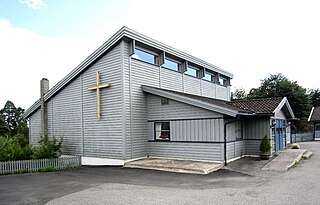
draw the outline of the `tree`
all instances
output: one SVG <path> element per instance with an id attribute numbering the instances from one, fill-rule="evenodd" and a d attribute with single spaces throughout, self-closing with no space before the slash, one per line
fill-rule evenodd
<path id="1" fill-rule="evenodd" d="M 311 96 L 312 105 L 315 106 L 320 106 L 320 89 L 316 89 L 316 90 L 311 89 L 309 92 L 310 98 Z"/>
<path id="2" fill-rule="evenodd" d="M 28 136 L 28 128 L 26 120 L 22 118 L 23 112 L 24 114 L 24 109 L 20 108 L 21 107 L 16 108 L 12 101 L 7 101 L 3 109 L 0 110 L 0 135 L 4 136 L 8 136 L 12 137 L 18 133 L 24 134 L 27 138 Z"/>
<path id="3" fill-rule="evenodd" d="M 281 73 L 272 74 L 261 81 L 260 87 L 251 89 L 248 95 L 248 98 L 254 98 L 277 97 L 287 97 L 292 109 L 294 113 L 297 118 L 304 118 L 308 116 L 310 112 L 311 108 L 311 98 L 307 93 L 305 88 L 301 87 L 296 81 L 292 81 L 288 79 Z"/>
<path id="4" fill-rule="evenodd" d="M 242 88 L 238 89 L 235 89 L 235 91 L 231 93 L 231 100 L 241 100 L 246 98 L 247 96 L 247 95 L 244 89 Z"/>

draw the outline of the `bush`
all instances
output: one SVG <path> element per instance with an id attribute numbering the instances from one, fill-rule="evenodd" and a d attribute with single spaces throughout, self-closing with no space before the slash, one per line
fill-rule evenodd
<path id="1" fill-rule="evenodd" d="M 300 149 L 300 145 L 296 143 L 294 144 L 292 144 L 291 149 Z"/>
<path id="2" fill-rule="evenodd" d="M 62 142 L 62 137 L 58 142 L 57 140 L 54 136 L 50 139 L 47 133 L 42 133 L 38 142 L 39 144 L 40 145 L 34 148 L 34 153 L 32 158 L 34 159 L 53 158 L 57 158 L 61 156 Z"/>
<path id="3" fill-rule="evenodd" d="M 0 137 L 0 161 L 13 161 L 17 159 L 18 158 L 20 158 L 21 154 L 21 148 L 19 144 L 15 142 L 12 138 Z"/>
<path id="4" fill-rule="evenodd" d="M 260 149 L 261 153 L 269 153 L 271 148 L 271 144 L 269 140 L 267 135 L 265 135 L 265 136 L 262 140 L 261 144 L 260 145 Z"/>

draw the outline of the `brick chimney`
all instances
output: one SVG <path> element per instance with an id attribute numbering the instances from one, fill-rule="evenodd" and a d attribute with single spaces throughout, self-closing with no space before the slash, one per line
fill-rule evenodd
<path id="1" fill-rule="evenodd" d="M 49 91 L 49 80 L 45 78 L 43 78 L 40 82 L 40 103 L 41 121 L 41 133 L 43 133 L 47 132 L 47 108 L 46 103 L 44 99 L 44 95 Z"/>

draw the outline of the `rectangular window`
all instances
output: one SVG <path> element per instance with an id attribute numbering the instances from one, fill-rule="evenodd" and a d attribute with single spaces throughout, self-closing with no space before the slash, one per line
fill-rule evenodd
<path id="1" fill-rule="evenodd" d="M 188 66 L 186 71 L 185 72 L 186 74 L 191 76 L 198 77 L 199 77 L 200 71 L 200 70 L 194 67 Z"/>
<path id="2" fill-rule="evenodd" d="M 240 120 L 239 122 L 235 122 L 235 130 L 236 140 L 244 139 L 243 138 L 242 127 L 242 123 Z"/>
<path id="3" fill-rule="evenodd" d="M 134 53 L 135 53 L 132 57 L 136 59 L 144 61 L 152 64 L 156 64 L 157 66 L 158 62 L 158 56 L 150 52 L 145 51 L 137 48 L 135 48 Z"/>
<path id="4" fill-rule="evenodd" d="M 211 72 L 206 70 L 204 74 L 204 77 L 201 79 L 207 80 L 205 81 L 215 82 L 215 74 Z"/>
<path id="5" fill-rule="evenodd" d="M 168 140 L 169 142 L 170 138 L 170 122 L 155 122 L 154 127 L 155 125 L 155 139 L 158 140 Z"/>
<path id="6" fill-rule="evenodd" d="M 228 84 L 228 79 L 226 77 L 220 76 L 219 77 L 219 81 L 220 85 L 222 85 L 227 86 Z"/>
<path id="7" fill-rule="evenodd" d="M 180 66 L 181 64 L 175 61 L 171 60 L 167 58 L 165 58 L 165 63 L 164 61 L 163 67 L 173 70 L 178 71 L 180 70 Z"/>

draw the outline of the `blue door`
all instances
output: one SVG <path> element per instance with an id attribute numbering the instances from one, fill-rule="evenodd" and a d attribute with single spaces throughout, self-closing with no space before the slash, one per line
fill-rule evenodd
<path id="1" fill-rule="evenodd" d="M 283 120 L 276 120 L 276 127 L 275 140 L 276 148 L 276 152 L 282 149 L 283 149 Z"/>

